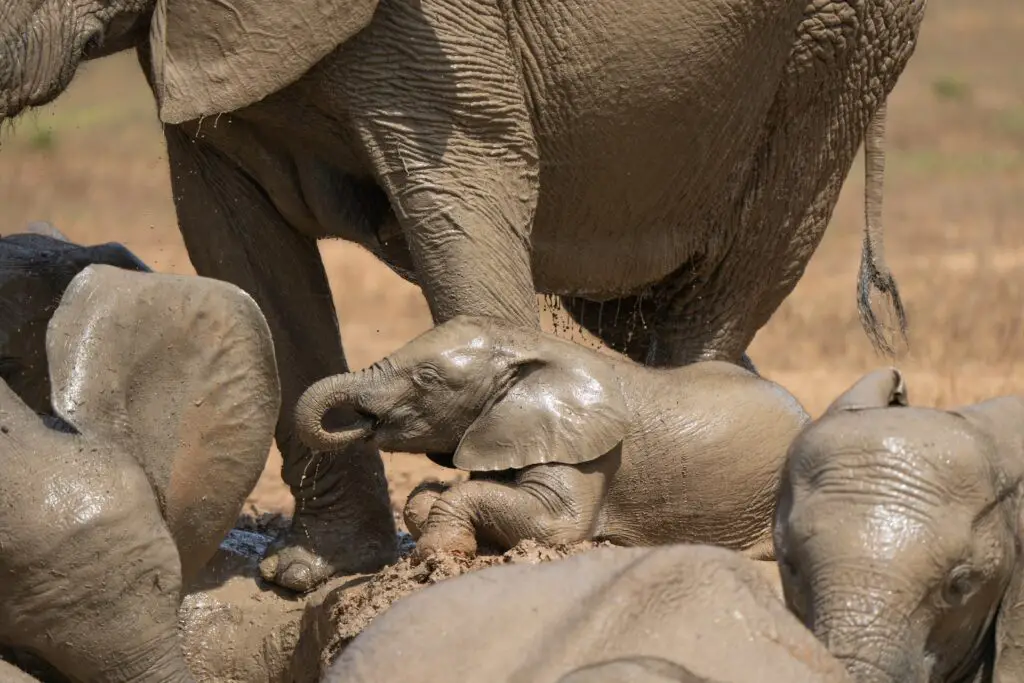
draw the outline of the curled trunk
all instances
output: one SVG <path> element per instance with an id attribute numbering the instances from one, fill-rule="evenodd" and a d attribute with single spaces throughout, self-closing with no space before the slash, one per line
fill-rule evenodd
<path id="1" fill-rule="evenodd" d="M 306 390 L 297 402 L 294 414 L 298 436 L 306 446 L 317 452 L 327 452 L 343 450 L 357 442 L 371 438 L 377 417 L 367 411 L 360 396 L 360 386 L 368 372 L 375 372 L 375 368 L 362 371 L 330 376 L 315 383 Z"/>

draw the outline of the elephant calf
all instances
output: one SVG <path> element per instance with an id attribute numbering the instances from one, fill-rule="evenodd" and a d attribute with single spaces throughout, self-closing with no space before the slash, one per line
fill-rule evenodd
<path id="1" fill-rule="evenodd" d="M 984 683 L 1024 681 L 1024 398 L 1009 395 L 949 411 L 908 405 L 906 384 L 900 372 L 888 367 L 863 376 L 793 442 L 780 491 L 775 535 L 780 572 L 787 602 L 860 683 Z"/>
<path id="2" fill-rule="evenodd" d="M 384 449 L 429 453 L 433 459 L 473 473 L 471 479 L 441 491 L 438 486 L 419 487 L 406 504 L 406 520 L 422 554 L 439 549 L 474 554 L 479 540 L 507 549 L 526 537 L 557 544 L 598 537 L 622 545 L 651 545 L 685 541 L 722 545 L 758 559 L 772 559 L 771 524 L 780 471 L 788 445 L 809 418 L 795 398 L 777 385 L 728 362 L 703 362 L 678 368 L 654 369 L 612 357 L 536 330 L 520 328 L 493 318 L 459 317 L 430 330 L 367 370 L 325 378 L 305 391 L 295 413 L 299 432 L 310 447 L 329 452 L 359 440 L 373 440 Z M 340 425 L 333 411 L 340 408 L 359 416 L 356 422 Z"/>
<path id="3" fill-rule="evenodd" d="M 675 545 L 650 548 L 601 548 L 577 556 L 536 565 L 500 565 L 450 579 L 399 600 L 350 643 L 323 678 L 325 683 L 366 683 L 412 680 L 422 683 L 682 683 L 845 683 L 849 680 L 840 663 L 786 610 L 760 565 L 731 550 L 705 545 Z"/>
<path id="4" fill-rule="evenodd" d="M 17 296 L 19 279 L 63 278 L 63 267 L 78 269 L 46 327 L 45 353 L 51 385 L 52 414 L 41 416 L 2 379 L 0 388 L 0 643 L 35 653 L 70 679 L 86 681 L 190 681 L 175 628 L 182 588 L 212 557 L 265 466 L 280 403 L 277 368 L 268 325 L 252 298 L 233 285 L 211 279 L 136 272 L 49 255 L 73 253 L 75 246 L 49 244 L 51 251 L 11 250 L 6 237 L 0 244 L 1 303 L 17 318 L 38 322 L 38 313 L 18 309 L 40 303 L 33 297 Z M 46 367 L 22 366 L 19 379 Z M 21 271 L 9 259 L 20 259 Z"/>

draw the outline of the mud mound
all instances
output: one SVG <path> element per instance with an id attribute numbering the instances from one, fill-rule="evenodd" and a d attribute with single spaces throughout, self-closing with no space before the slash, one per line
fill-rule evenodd
<path id="1" fill-rule="evenodd" d="M 336 578 L 317 590 L 299 597 L 265 583 L 258 576 L 258 561 L 267 545 L 288 526 L 288 520 L 272 514 L 257 519 L 245 518 L 233 529 L 197 584 L 191 586 L 179 613 L 183 647 L 190 667 L 198 683 L 221 682 L 314 683 L 344 647 L 376 617 L 403 596 L 443 580 L 497 564 L 516 563 L 534 564 L 580 553 L 604 544 L 586 542 L 560 546 L 548 546 L 526 541 L 504 554 L 487 553 L 472 559 L 442 554 L 417 563 L 409 556 L 414 546 L 407 535 L 400 536 L 403 558 L 379 573 Z"/>
<path id="2" fill-rule="evenodd" d="M 453 555 L 437 555 L 416 563 L 408 556 L 358 585 L 334 590 L 324 601 L 320 614 L 320 621 L 312 629 L 326 631 L 328 637 L 322 643 L 319 659 L 321 671 L 325 670 L 338 654 L 377 616 L 383 612 L 397 600 L 417 590 L 465 573 L 500 564 L 535 564 L 573 555 L 610 544 L 606 543 L 582 542 L 566 545 L 547 546 L 533 541 L 524 541 L 506 553 L 480 555 L 472 559 Z"/>
<path id="3" fill-rule="evenodd" d="M 408 535 L 400 534 L 402 559 L 377 573 L 335 578 L 315 591 L 300 597 L 269 584 L 259 578 L 258 563 L 268 545 L 291 524 L 289 519 L 272 513 L 265 515 L 240 518 L 200 577 L 190 586 L 179 610 L 179 625 L 185 657 L 197 683 L 315 683 L 336 657 L 371 621 L 404 596 L 444 580 L 498 564 L 538 564 L 611 544 L 587 542 L 549 546 L 526 540 L 504 554 L 485 550 L 473 559 L 455 555 L 437 555 L 417 563 L 409 556 L 414 546 Z M 41 683 L 66 683 L 66 679 L 28 654 L 0 649 L 0 660 L 6 659 L 37 676 Z"/>

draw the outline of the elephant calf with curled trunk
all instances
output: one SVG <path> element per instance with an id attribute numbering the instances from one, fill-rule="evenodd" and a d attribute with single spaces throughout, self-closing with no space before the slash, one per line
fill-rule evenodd
<path id="1" fill-rule="evenodd" d="M 233 285 L 204 278 L 134 272 L 107 265 L 85 265 L 76 259 L 51 260 L 46 254 L 67 254 L 69 249 L 33 252 L 7 249 L 9 242 L 0 241 L 5 287 L 0 292 L 9 314 L 35 300 L 16 296 L 18 280 L 38 279 L 41 273 L 60 279 L 61 266 L 81 269 L 68 286 L 45 331 L 45 352 L 52 388 L 52 414 L 40 416 L 3 380 L 0 388 L 0 643 L 35 654 L 72 680 L 119 683 L 190 681 L 177 634 L 177 614 L 182 588 L 207 563 L 234 522 L 265 464 L 280 403 L 277 369 L 268 326 L 253 299 Z M 20 260 L 20 275 L 10 259 Z M 23 372 L 46 371 L 34 365 Z"/>
<path id="2" fill-rule="evenodd" d="M 1005 396 L 948 411 L 908 405 L 906 384 L 900 372 L 888 367 L 863 376 L 793 442 L 784 475 L 777 512 L 776 549 L 787 603 L 862 683 L 979 683 L 1024 681 L 1024 397 Z"/>
<path id="3" fill-rule="evenodd" d="M 444 490 L 435 485 L 417 488 L 406 505 L 406 519 L 421 554 L 439 550 L 475 553 L 478 540 L 506 549 L 527 538 L 556 543 L 598 538 L 622 545 L 647 545 L 686 541 L 710 543 L 740 550 L 757 559 L 772 559 L 771 524 L 780 470 L 789 443 L 809 418 L 798 402 L 782 388 L 728 362 L 704 362 L 673 369 L 651 369 L 530 329 L 518 328 L 494 318 L 458 317 L 421 335 L 390 356 L 364 371 L 328 377 L 309 388 L 296 407 L 298 431 L 312 448 L 329 452 L 359 440 L 372 440 L 385 449 L 428 453 L 433 460 L 471 472 L 473 478 Z M 332 411 L 340 408 L 359 421 L 340 425 Z"/>

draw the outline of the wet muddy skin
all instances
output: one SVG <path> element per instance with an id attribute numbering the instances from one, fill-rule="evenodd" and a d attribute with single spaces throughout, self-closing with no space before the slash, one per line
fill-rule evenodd
<path id="1" fill-rule="evenodd" d="M 315 591 L 299 596 L 261 580 L 257 564 L 270 543 L 288 528 L 291 520 L 277 515 L 264 515 L 260 518 L 242 517 L 221 544 L 216 555 L 187 590 L 179 611 L 179 625 L 185 657 L 197 683 L 211 683 L 225 681 L 314 683 L 350 641 L 393 602 L 410 593 L 449 578 L 497 564 L 536 564 L 583 552 L 602 545 L 589 542 L 553 547 L 525 541 L 503 555 L 484 550 L 474 559 L 440 555 L 415 565 L 409 556 L 414 546 L 408 534 L 398 534 L 402 559 L 378 573 L 337 577 Z M 70 683 L 66 679 L 32 655 L 0 648 L 0 656 L 36 677 L 42 683 Z"/>

